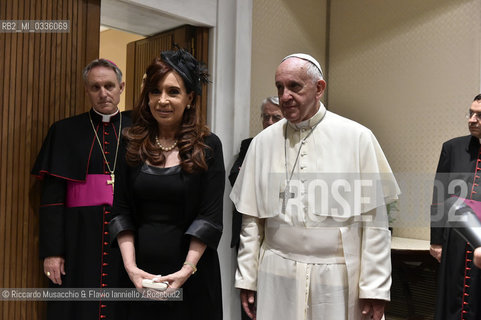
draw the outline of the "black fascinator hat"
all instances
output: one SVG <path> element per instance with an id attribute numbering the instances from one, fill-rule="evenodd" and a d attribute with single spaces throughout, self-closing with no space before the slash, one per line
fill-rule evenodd
<path id="1" fill-rule="evenodd" d="M 171 67 L 183 78 L 185 86 L 188 92 L 194 91 L 197 95 L 201 95 L 202 89 L 202 85 L 209 83 L 207 69 L 204 64 L 197 61 L 190 53 L 183 49 L 179 49 L 175 51 L 165 51 L 161 52 L 161 60 Z"/>

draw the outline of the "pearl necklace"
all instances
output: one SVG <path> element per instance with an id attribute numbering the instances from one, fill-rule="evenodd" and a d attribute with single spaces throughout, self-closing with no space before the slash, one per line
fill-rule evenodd
<path id="1" fill-rule="evenodd" d="M 163 151 L 167 152 L 172 150 L 173 149 L 177 146 L 178 140 L 175 140 L 173 144 L 172 145 L 168 147 L 164 147 L 159 141 L 158 137 L 155 137 L 155 142 L 157 146 L 158 147 Z"/>

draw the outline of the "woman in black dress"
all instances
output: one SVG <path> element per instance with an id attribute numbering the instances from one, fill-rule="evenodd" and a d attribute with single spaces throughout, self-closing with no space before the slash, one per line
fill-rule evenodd
<path id="1" fill-rule="evenodd" d="M 142 288 L 142 279 L 152 279 L 156 282 L 167 282 L 170 290 L 182 287 L 183 301 L 148 301 L 132 302 L 129 315 L 130 319 L 222 319 L 222 305 L 219 261 L 216 249 L 222 233 L 222 209 L 225 175 L 221 142 L 200 120 L 199 106 L 195 104 L 196 98 L 201 92 L 201 85 L 208 80 L 200 64 L 185 50 L 161 52 L 161 58 L 156 58 L 147 69 L 140 101 L 134 110 L 132 126 L 124 131 L 125 147 L 119 174 L 115 183 L 114 212 L 115 217 L 109 225 L 111 239 L 117 239 L 127 273 L 137 289 Z"/>

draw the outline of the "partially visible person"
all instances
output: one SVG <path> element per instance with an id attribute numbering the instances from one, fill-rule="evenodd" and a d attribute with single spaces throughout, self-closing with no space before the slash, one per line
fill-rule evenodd
<path id="1" fill-rule="evenodd" d="M 207 78 L 200 63 L 189 53 L 181 49 L 176 51 L 165 51 L 148 66 L 139 102 L 134 110 L 132 127 L 124 132 L 125 152 L 120 159 L 120 176 L 115 185 L 114 217 L 109 226 L 113 241 L 117 242 L 122 254 L 124 265 L 133 284 L 140 290 L 144 279 L 168 283 L 168 290 L 183 289 L 183 301 L 138 301 L 129 304 L 128 319 L 222 319 L 222 302 L 220 272 L 217 248 L 222 232 L 223 198 L 225 175 L 221 141 L 201 122 L 200 109 L 196 101 Z"/>
<path id="2" fill-rule="evenodd" d="M 435 319 L 440 320 L 462 319 L 467 320 L 481 319 L 481 270 L 472 263 L 480 258 L 473 257 L 473 249 L 459 234 L 452 229 L 437 224 L 441 215 L 447 213 L 442 211 L 444 200 L 453 195 L 470 200 L 481 201 L 481 174 L 480 170 L 481 156 L 481 93 L 474 98 L 466 116 L 470 135 L 455 138 L 443 143 L 441 152 L 436 172 L 431 210 L 431 254 L 440 264 L 438 275 L 437 301 Z"/>
<path id="3" fill-rule="evenodd" d="M 268 97 L 263 100 L 261 106 L 261 116 L 263 128 L 264 129 L 284 118 L 279 107 L 279 100 L 277 96 L 272 97 Z M 229 180 L 232 187 L 236 180 L 250 144 L 253 138 L 246 138 L 241 143 L 240 151 L 230 171 Z M 242 215 L 234 208 L 233 212 L 232 229 L 231 248 L 238 248 L 240 231 L 242 218 Z"/>
<path id="4" fill-rule="evenodd" d="M 263 100 L 261 106 L 261 116 L 263 128 L 264 129 L 284 118 L 279 107 L 279 100 L 277 96 L 272 97 L 268 97 Z M 246 138 L 241 143 L 240 151 L 230 171 L 229 180 L 232 187 L 236 180 L 250 144 L 253 138 Z M 236 248 L 237 251 L 239 247 L 240 234 L 242 219 L 242 215 L 233 207 L 232 225 L 231 248 Z M 241 318 L 245 320 L 249 319 L 243 308 L 241 306 Z"/>
<path id="5" fill-rule="evenodd" d="M 271 97 L 268 97 L 263 100 L 261 106 L 261 114 L 263 129 L 264 129 L 284 118 L 281 110 L 279 106 L 279 99 L 276 95 Z"/>
<path id="6" fill-rule="evenodd" d="M 473 261 L 476 267 L 481 268 L 481 247 L 479 247 L 475 249 L 474 253 L 474 257 Z"/>
<path id="7" fill-rule="evenodd" d="M 374 135 L 370 130 L 359 124 L 328 111 L 320 100 L 326 86 L 319 63 L 308 54 L 294 54 L 283 58 L 275 73 L 275 83 L 284 119 L 262 131 L 252 141 L 230 196 L 238 211 L 243 214 L 235 286 L 241 290 L 241 300 L 245 311 L 253 319 L 342 319 L 347 320 L 370 319 L 380 320 L 383 316 L 385 301 L 389 300 L 391 280 L 390 241 L 386 204 L 396 200 L 400 191 L 387 161 Z M 365 183 L 364 187 L 354 192 L 356 181 Z"/>
<path id="8" fill-rule="evenodd" d="M 79 115 L 55 122 L 50 128 L 32 170 L 32 174 L 36 175 L 43 179 L 40 216 L 39 252 L 43 262 L 44 273 L 49 279 L 52 288 L 103 288 L 124 287 L 128 280 L 123 267 L 119 250 L 109 247 L 110 237 L 105 227 L 111 218 L 114 182 L 117 171 L 119 141 L 121 130 L 131 125 L 130 116 L 119 111 L 118 106 L 124 86 L 120 69 L 111 60 L 99 59 L 91 62 L 83 70 L 85 90 L 91 105 L 90 111 Z M 47 307 L 47 319 L 122 319 L 125 313 L 122 304 L 99 299 L 98 301 L 49 301 Z"/>

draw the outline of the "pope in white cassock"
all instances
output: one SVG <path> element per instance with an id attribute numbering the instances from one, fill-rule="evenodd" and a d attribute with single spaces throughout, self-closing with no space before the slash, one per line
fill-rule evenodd
<path id="1" fill-rule="evenodd" d="M 319 63 L 308 54 L 294 54 L 284 58 L 276 71 L 275 80 L 281 109 L 285 118 L 261 132 L 253 139 L 230 197 L 243 218 L 235 286 L 241 289 L 241 301 L 246 312 L 253 319 L 287 319 L 291 320 L 310 319 L 383 319 L 384 305 L 390 298 L 391 275 L 390 242 L 386 205 L 398 198 L 400 191 L 389 165 L 373 133 L 366 127 L 328 111 L 320 101 L 326 86 Z"/>

